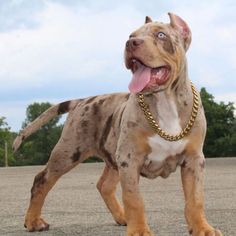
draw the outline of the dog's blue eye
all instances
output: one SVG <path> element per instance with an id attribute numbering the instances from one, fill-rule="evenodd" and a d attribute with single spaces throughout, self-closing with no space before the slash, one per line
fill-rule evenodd
<path id="1" fill-rule="evenodd" d="M 159 39 L 163 39 L 166 38 L 166 34 L 162 32 L 158 32 L 156 35 Z"/>

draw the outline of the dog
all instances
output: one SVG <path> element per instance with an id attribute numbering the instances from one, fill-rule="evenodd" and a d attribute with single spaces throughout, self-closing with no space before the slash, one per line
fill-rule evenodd
<path id="1" fill-rule="evenodd" d="M 204 112 L 199 94 L 194 87 L 188 77 L 186 53 L 191 42 L 191 32 L 186 22 L 178 16 L 169 12 L 170 23 L 166 24 L 152 21 L 151 17 L 146 17 L 145 24 L 130 35 L 125 47 L 125 66 L 132 71 L 133 77 L 129 85 L 130 93 L 120 93 L 96 96 L 64 102 L 51 107 L 25 128 L 18 136 L 14 142 L 13 149 L 17 150 L 22 141 L 54 117 L 69 112 L 60 138 L 53 150 L 45 169 L 36 176 L 31 191 L 31 199 L 25 219 L 25 226 L 28 231 L 41 231 L 49 229 L 49 225 L 41 217 L 41 211 L 45 198 L 50 190 L 61 176 L 91 156 L 101 157 L 105 163 L 105 168 L 101 177 L 97 184 L 98 189 L 114 219 L 120 225 L 127 225 L 127 236 L 154 236 L 147 223 L 143 201 L 139 188 L 140 175 L 151 179 L 159 176 L 166 178 L 180 166 L 185 200 L 185 215 L 188 226 L 189 234 L 196 236 L 222 236 L 221 232 L 209 225 L 205 217 L 204 208 L 204 191 L 203 187 L 205 159 L 202 151 L 206 130 L 206 122 Z M 116 186 L 120 182 L 122 189 L 123 208 L 115 196 Z"/>

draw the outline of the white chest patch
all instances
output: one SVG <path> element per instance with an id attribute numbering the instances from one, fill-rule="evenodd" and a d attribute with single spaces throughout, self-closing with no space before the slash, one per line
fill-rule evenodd
<path id="1" fill-rule="evenodd" d="M 168 164 L 170 157 L 174 157 L 179 154 L 180 154 L 184 151 L 187 141 L 188 140 L 180 140 L 171 142 L 164 139 L 156 134 L 148 139 L 149 146 L 151 147 L 152 152 L 148 156 L 144 164 L 146 171 L 152 173 L 155 177 L 159 175 Z M 159 124 L 162 129 L 169 134 L 176 135 L 180 133 L 182 129 L 181 127 L 176 105 L 173 100 L 167 99 L 163 94 L 163 99 L 159 99 L 158 104 L 157 102 L 158 120 Z M 175 166 L 167 169 L 171 171 L 171 169 L 175 170 L 178 161 L 176 159 Z"/>
<path id="2" fill-rule="evenodd" d="M 184 149 L 186 144 L 186 139 L 185 141 L 181 140 L 173 142 L 172 142 L 165 140 L 158 135 L 152 136 L 154 137 L 149 138 L 149 144 L 152 150 L 153 151 L 149 154 L 148 159 L 151 161 L 161 162 L 165 160 L 167 157 L 174 156 L 181 153 Z"/>

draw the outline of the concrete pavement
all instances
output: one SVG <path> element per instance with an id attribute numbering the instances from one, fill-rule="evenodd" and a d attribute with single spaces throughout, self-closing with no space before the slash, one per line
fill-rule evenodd
<path id="1" fill-rule="evenodd" d="M 26 232 L 23 226 L 24 218 L 24 214 L 27 208 L 30 196 L 30 191 L 34 176 L 43 168 L 42 166 L 32 167 L 20 167 L 0 168 L 0 235 L 15 236 L 27 236 L 37 235 L 50 236 L 54 235 L 59 236 L 65 235 L 102 236 L 121 236 L 125 235 L 125 227 L 121 227 L 116 225 L 105 206 L 96 188 L 96 183 L 103 169 L 103 163 L 97 164 L 82 164 L 61 178 L 54 188 L 48 195 L 43 212 L 44 219 L 50 224 L 50 229 L 48 232 L 36 233 L 30 233 Z M 156 235 L 165 236 L 188 236 L 183 210 L 184 208 L 184 202 L 179 171 L 179 169 L 167 179 L 158 178 L 154 180 L 148 180 L 141 177 L 141 189 L 145 202 L 148 221 L 152 229 Z M 236 236 L 236 158 L 232 158 L 220 159 L 208 159 L 206 167 L 206 213 L 210 223 L 216 227 L 221 229 L 225 236 Z M 120 198 L 120 188 L 118 194 Z"/>

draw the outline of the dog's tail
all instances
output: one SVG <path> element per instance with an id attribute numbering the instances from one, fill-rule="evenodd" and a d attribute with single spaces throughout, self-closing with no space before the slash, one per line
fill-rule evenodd
<path id="1" fill-rule="evenodd" d="M 67 113 L 71 110 L 73 110 L 76 106 L 81 100 L 82 99 L 77 99 L 79 100 L 72 100 L 60 103 L 56 105 L 52 106 L 44 112 L 37 118 L 32 122 L 27 125 L 19 134 L 14 141 L 12 147 L 14 152 L 19 148 L 22 142 L 22 141 L 42 127 L 43 125 L 47 124 L 50 120 L 59 115 Z"/>

